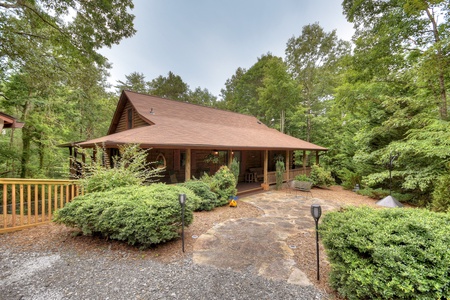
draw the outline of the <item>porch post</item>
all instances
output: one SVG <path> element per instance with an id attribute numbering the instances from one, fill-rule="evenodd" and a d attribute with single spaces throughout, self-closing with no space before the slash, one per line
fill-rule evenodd
<path id="1" fill-rule="evenodd" d="M 319 165 L 319 152 L 317 149 L 316 154 L 316 165 Z"/>
<path id="2" fill-rule="evenodd" d="M 306 150 L 303 150 L 303 171 L 306 176 Z"/>
<path id="3" fill-rule="evenodd" d="M 186 154 L 185 171 L 185 181 L 189 181 L 191 178 L 191 149 L 186 149 Z"/>
<path id="4" fill-rule="evenodd" d="M 264 184 L 267 184 L 267 188 L 268 186 L 268 158 L 269 154 L 268 156 L 268 150 L 265 150 L 264 153 Z"/>
<path id="5" fill-rule="evenodd" d="M 287 175 L 286 177 L 286 181 L 287 183 L 290 179 L 290 152 L 288 149 L 286 152 L 286 169 L 285 167 Z"/>

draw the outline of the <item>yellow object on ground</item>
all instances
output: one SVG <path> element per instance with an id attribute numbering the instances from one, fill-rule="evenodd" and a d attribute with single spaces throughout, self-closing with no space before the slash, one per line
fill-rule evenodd
<path id="1" fill-rule="evenodd" d="M 229 204 L 230 207 L 237 207 L 237 201 L 235 200 L 231 200 Z"/>

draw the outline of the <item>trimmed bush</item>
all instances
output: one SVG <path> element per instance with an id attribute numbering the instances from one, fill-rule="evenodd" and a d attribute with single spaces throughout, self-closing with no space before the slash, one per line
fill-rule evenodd
<path id="1" fill-rule="evenodd" d="M 331 264 L 330 283 L 342 296 L 353 299 L 448 299 L 450 295 L 450 252 L 449 248 L 450 240 L 450 215 L 441 213 L 436 213 L 420 209 L 372 209 L 366 208 L 347 208 L 340 212 L 330 212 L 325 215 L 320 226 L 320 234 Z"/>
<path id="2" fill-rule="evenodd" d="M 218 199 L 217 206 L 222 206 L 228 204 L 229 198 L 231 196 L 235 196 L 237 193 L 235 178 L 233 174 L 227 166 L 221 166 L 219 170 L 212 176 L 205 174 L 200 179 L 209 185 L 210 190 L 216 194 Z"/>
<path id="3" fill-rule="evenodd" d="M 196 194 L 200 199 L 199 205 L 196 209 L 196 211 L 210 211 L 216 207 L 217 201 L 217 195 L 211 191 L 208 184 L 200 180 L 191 180 L 181 184 L 180 185 L 187 188 Z"/>
<path id="4" fill-rule="evenodd" d="M 108 238 L 127 242 L 128 244 L 146 247 L 168 241 L 179 236 L 179 230 L 181 226 L 181 209 L 178 199 L 180 193 L 186 194 L 187 198 L 185 214 L 185 224 L 190 225 L 193 220 L 193 210 L 199 205 L 200 199 L 191 191 L 186 188 L 179 186 L 160 184 L 153 184 L 149 186 L 137 186 L 118 188 L 110 191 L 90 193 L 76 198 L 71 202 L 66 204 L 65 207 L 55 212 L 53 222 L 64 224 L 68 226 L 80 228 L 85 235 L 98 234 Z"/>
<path id="5" fill-rule="evenodd" d="M 328 187 L 334 184 L 335 183 L 334 179 L 331 174 L 331 172 L 326 170 L 318 165 L 313 165 L 311 168 L 310 178 L 312 179 L 314 185 L 317 186 L 324 186 Z"/>

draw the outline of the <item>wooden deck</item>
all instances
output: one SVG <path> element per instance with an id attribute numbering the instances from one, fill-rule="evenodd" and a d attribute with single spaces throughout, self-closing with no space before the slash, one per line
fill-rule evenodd
<path id="1" fill-rule="evenodd" d="M 261 182 L 253 182 L 249 183 L 241 182 L 237 184 L 238 193 L 236 194 L 241 195 L 247 193 L 261 191 L 263 191 L 263 189 L 261 186 Z"/>

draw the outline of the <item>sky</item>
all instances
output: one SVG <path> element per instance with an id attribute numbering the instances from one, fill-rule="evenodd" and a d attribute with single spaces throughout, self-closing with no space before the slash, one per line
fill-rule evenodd
<path id="1" fill-rule="evenodd" d="M 133 37 L 121 41 L 119 45 L 115 45 L 111 48 L 105 48 L 100 51 L 112 64 L 109 81 L 112 85 L 116 85 L 118 80 L 125 81 L 125 76 L 135 72 L 143 73 L 146 80 L 150 81 L 160 75 L 165 76 L 171 71 L 180 77 L 193 90 L 198 87 L 205 88 L 218 97 L 227 79 L 231 78 L 239 67 L 248 69 L 257 62 L 258 57 L 268 53 L 285 58 L 285 49 L 289 38 L 300 36 L 303 26 L 317 22 L 328 32 L 336 29 L 339 38 L 350 41 L 353 31 L 352 24 L 348 23 L 342 13 L 341 0 L 135 0 L 132 12 L 135 16 L 134 24 L 137 31 Z"/>

